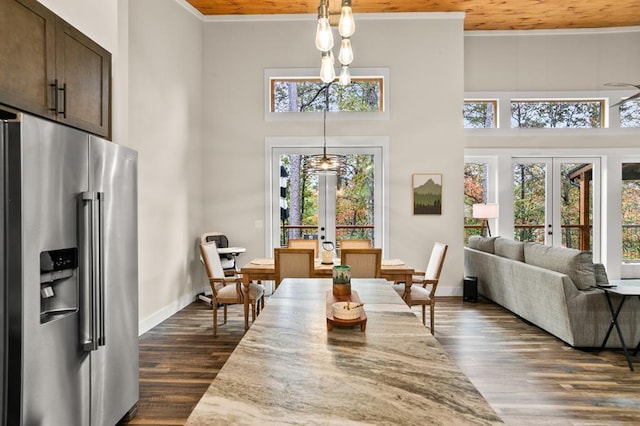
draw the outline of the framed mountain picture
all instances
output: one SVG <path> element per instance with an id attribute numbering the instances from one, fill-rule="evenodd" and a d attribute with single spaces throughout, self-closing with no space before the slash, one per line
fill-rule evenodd
<path id="1" fill-rule="evenodd" d="M 413 205 L 413 215 L 440 215 L 442 212 L 442 174 L 412 174 Z"/>

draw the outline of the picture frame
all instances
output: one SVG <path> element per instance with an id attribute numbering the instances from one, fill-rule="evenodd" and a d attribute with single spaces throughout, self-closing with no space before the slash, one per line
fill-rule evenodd
<path id="1" fill-rule="evenodd" d="M 442 215 L 442 174 L 434 173 L 417 173 L 412 175 L 412 185 L 413 215 Z"/>

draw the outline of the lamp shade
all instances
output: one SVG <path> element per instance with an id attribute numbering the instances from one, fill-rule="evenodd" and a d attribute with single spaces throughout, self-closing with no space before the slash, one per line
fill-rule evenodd
<path id="1" fill-rule="evenodd" d="M 473 209 L 472 214 L 473 218 L 484 219 L 491 219 L 499 217 L 499 205 L 496 203 L 489 203 L 485 204 L 473 204 Z"/>

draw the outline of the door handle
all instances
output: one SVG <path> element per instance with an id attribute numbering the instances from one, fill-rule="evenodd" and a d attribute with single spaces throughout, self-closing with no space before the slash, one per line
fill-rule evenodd
<path id="1" fill-rule="evenodd" d="M 98 286 L 98 305 L 99 313 L 98 317 L 99 323 L 99 327 L 98 346 L 105 346 L 106 342 L 105 329 L 105 290 L 104 267 L 104 199 L 105 194 L 99 191 L 96 196 L 98 207 L 96 210 L 96 220 L 94 223 L 96 238 L 94 244 L 97 252 L 95 268 L 97 269 L 96 274 Z"/>
<path id="2" fill-rule="evenodd" d="M 94 235 L 95 200 L 96 196 L 94 192 L 84 192 L 80 194 L 78 218 L 80 223 L 79 236 L 79 240 L 81 260 L 79 269 L 81 298 L 80 313 L 80 322 L 81 344 L 84 351 L 93 351 L 97 349 L 98 343 L 96 337 L 98 333 L 98 325 L 96 315 L 98 300 L 96 285 L 95 262 Z"/>
<path id="3" fill-rule="evenodd" d="M 65 119 L 66 117 L 66 82 L 61 85 L 63 86 L 58 88 L 58 92 L 62 93 L 61 94 L 62 102 L 62 110 L 57 110 L 57 114 L 61 114 Z M 58 98 L 56 96 L 56 110 L 57 108 L 58 102 Z"/>
<path id="4" fill-rule="evenodd" d="M 51 95 L 52 107 L 49 107 L 49 111 L 50 111 L 57 114 L 58 104 L 58 81 L 57 79 L 52 83 L 50 83 L 49 86 L 51 90 Z"/>

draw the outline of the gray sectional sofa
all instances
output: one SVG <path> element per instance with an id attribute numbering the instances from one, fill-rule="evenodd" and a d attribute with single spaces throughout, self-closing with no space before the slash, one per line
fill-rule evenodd
<path id="1" fill-rule="evenodd" d="M 608 283 L 604 265 L 592 263 L 592 253 L 571 249 L 547 246 L 535 243 L 523 243 L 500 237 L 487 238 L 473 235 L 464 251 L 465 275 L 477 277 L 479 294 L 495 302 L 574 347 L 600 347 L 612 318 L 603 292 L 596 284 Z M 628 347 L 634 347 L 640 339 L 640 299 L 631 298 L 626 301 L 619 318 L 623 336 Z M 613 330 L 606 347 L 621 347 L 617 333 Z M 612 300 L 617 307 L 619 298 Z"/>

